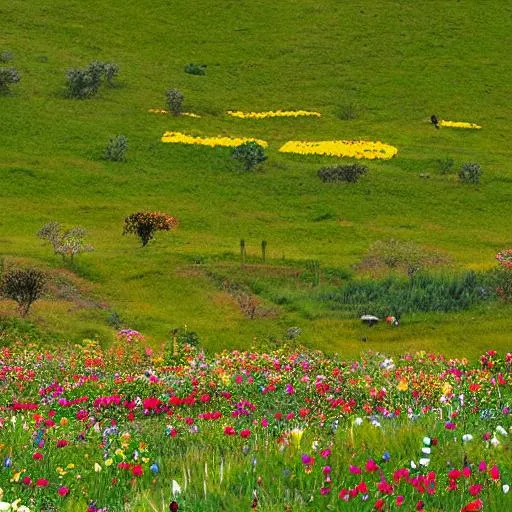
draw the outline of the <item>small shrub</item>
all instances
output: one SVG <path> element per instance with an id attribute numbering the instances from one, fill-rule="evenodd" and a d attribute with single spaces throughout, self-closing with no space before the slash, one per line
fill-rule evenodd
<path id="1" fill-rule="evenodd" d="M 116 64 L 110 63 L 104 63 L 100 61 L 93 61 L 87 68 L 81 69 L 72 69 L 67 72 L 68 88 L 68 94 L 71 98 L 80 99 L 85 99 L 94 96 L 98 91 L 104 78 L 111 87 L 113 84 L 113 78 L 117 76 L 119 68 Z"/>
<path id="2" fill-rule="evenodd" d="M 53 221 L 46 224 L 39 230 L 37 234 L 40 238 L 49 242 L 52 246 L 55 254 L 60 254 L 64 261 L 68 256 L 73 263 L 75 255 L 85 252 L 90 252 L 95 251 L 93 247 L 85 243 L 85 239 L 87 232 L 84 228 L 77 226 L 64 231 L 58 222 Z"/>
<path id="3" fill-rule="evenodd" d="M 321 168 L 317 173 L 321 180 L 325 183 L 339 182 L 344 181 L 342 182 L 356 183 L 361 176 L 365 175 L 368 171 L 367 167 L 357 163 L 349 164 Z"/>
<path id="4" fill-rule="evenodd" d="M 443 159 L 438 159 L 437 162 L 439 169 L 440 173 L 444 175 L 449 173 L 452 171 L 454 164 L 454 160 L 451 158 L 447 157 Z"/>
<path id="5" fill-rule="evenodd" d="M 191 63 L 191 64 L 186 65 L 184 69 L 185 73 L 186 73 L 194 75 L 201 76 L 206 74 L 206 65 L 202 65 L 196 64 Z"/>
<path id="6" fill-rule="evenodd" d="M 267 159 L 265 154 L 264 149 L 261 145 L 254 141 L 248 141 L 234 148 L 232 154 L 232 158 L 239 161 L 243 164 L 245 170 L 251 170 L 257 165 L 261 163 Z"/>
<path id="7" fill-rule="evenodd" d="M 166 101 L 168 108 L 169 112 L 176 116 L 181 114 L 182 112 L 184 97 L 182 93 L 176 89 L 168 89 L 166 92 Z"/>
<path id="8" fill-rule="evenodd" d="M 139 237 L 143 247 L 147 245 L 150 240 L 153 239 L 156 231 L 168 231 L 173 229 L 178 225 L 178 221 L 176 218 L 164 213 L 156 212 L 137 212 L 125 218 L 123 235 L 130 234 L 134 234 Z"/>
<path id="9" fill-rule="evenodd" d="M 13 54 L 9 51 L 2 51 L 4 52 L 0 52 L 0 62 L 5 63 L 10 62 L 12 59 L 13 61 Z"/>
<path id="10" fill-rule="evenodd" d="M 291 327 L 287 329 L 286 334 L 286 338 L 289 340 L 293 340 L 299 337 L 302 333 L 302 329 L 299 327 Z"/>
<path id="11" fill-rule="evenodd" d="M 101 83 L 96 74 L 91 74 L 88 69 L 72 69 L 67 72 L 67 78 L 68 96 L 75 99 L 85 99 L 94 96 L 97 92 Z"/>
<path id="12" fill-rule="evenodd" d="M 459 172 L 459 179 L 462 183 L 469 184 L 478 184 L 482 173 L 480 165 L 477 163 L 471 162 L 473 163 L 464 163 L 461 168 Z"/>
<path id="13" fill-rule="evenodd" d="M 110 139 L 104 153 L 104 159 L 112 161 L 122 161 L 126 160 L 126 154 L 128 146 L 127 142 L 127 138 L 123 135 L 119 135 Z"/>
<path id="14" fill-rule="evenodd" d="M 30 268 L 28 269 L 11 269 L 6 271 L 2 276 L 1 291 L 4 296 L 17 302 L 19 312 L 22 317 L 26 316 L 33 302 L 40 298 L 44 292 L 46 279 L 44 273 L 37 269 Z"/>
<path id="15" fill-rule="evenodd" d="M 347 103 L 349 104 L 344 104 L 340 106 L 339 113 L 339 118 L 342 120 L 349 120 L 354 119 L 358 117 L 358 114 L 356 105 L 352 103 Z"/>
<path id="16" fill-rule="evenodd" d="M 7 91 L 10 85 L 15 84 L 19 82 L 21 78 L 19 74 L 15 68 L 0 68 L 0 92 Z"/>
<path id="17" fill-rule="evenodd" d="M 109 315 L 106 320 L 106 323 L 110 326 L 118 330 L 121 329 L 121 328 L 123 324 L 119 314 L 115 311 L 112 311 Z"/>

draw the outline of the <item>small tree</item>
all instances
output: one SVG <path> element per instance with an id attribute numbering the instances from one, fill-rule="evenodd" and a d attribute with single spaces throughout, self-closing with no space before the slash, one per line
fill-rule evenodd
<path id="1" fill-rule="evenodd" d="M 461 168 L 459 172 L 459 178 L 462 183 L 469 184 L 478 184 L 482 173 L 480 165 L 477 163 L 471 162 L 473 163 L 464 163 Z"/>
<path id="2" fill-rule="evenodd" d="M 17 302 L 19 312 L 22 317 L 26 316 L 33 302 L 40 298 L 44 292 L 46 279 L 44 273 L 37 269 L 30 268 L 28 269 L 12 269 L 8 270 L 3 274 L 1 284 L 1 291 L 3 295 Z"/>
<path id="3" fill-rule="evenodd" d="M 7 91 L 10 85 L 20 82 L 20 76 L 15 68 L 0 68 L 0 92 L 4 92 Z"/>
<path id="4" fill-rule="evenodd" d="M 264 149 L 261 145 L 254 141 L 248 141 L 234 148 L 232 154 L 232 158 L 241 162 L 244 166 L 244 170 L 252 170 L 257 164 L 261 163 L 267 159 L 265 155 Z"/>
<path id="5" fill-rule="evenodd" d="M 182 93 L 176 89 L 168 89 L 166 92 L 166 101 L 168 108 L 169 112 L 177 116 L 181 114 L 182 112 L 184 97 Z"/>
<path id="6" fill-rule="evenodd" d="M 122 161 L 126 160 L 126 154 L 128 146 L 127 142 L 127 138 L 123 135 L 119 135 L 110 139 L 104 153 L 104 159 L 112 161 Z"/>
<path id="7" fill-rule="evenodd" d="M 72 263 L 75 255 L 85 252 L 90 252 L 94 251 L 94 247 L 85 243 L 85 239 L 87 232 L 84 228 L 77 226 L 64 231 L 58 222 L 53 221 L 44 225 L 37 234 L 41 238 L 48 241 L 52 246 L 55 254 L 60 254 L 64 260 L 68 256 Z"/>
<path id="8" fill-rule="evenodd" d="M 130 234 L 134 234 L 139 237 L 143 247 L 147 245 L 149 241 L 153 239 L 156 231 L 168 231 L 177 227 L 178 221 L 176 218 L 164 213 L 156 212 L 136 212 L 125 218 L 124 225 L 123 235 Z"/>

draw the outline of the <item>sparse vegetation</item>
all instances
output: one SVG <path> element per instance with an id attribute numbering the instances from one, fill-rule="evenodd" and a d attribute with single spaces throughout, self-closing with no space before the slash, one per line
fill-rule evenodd
<path id="1" fill-rule="evenodd" d="M 0 70 L 0 92 L 4 92 L 8 91 L 10 86 L 19 82 L 21 78 L 18 72 L 15 68 L 5 68 L 1 67 Z"/>
<path id="2" fill-rule="evenodd" d="M 482 173 L 481 168 L 479 164 L 474 162 L 472 163 L 463 163 L 459 172 L 459 178 L 462 183 L 469 184 L 477 184 L 480 182 L 480 178 Z"/>
<path id="3" fill-rule="evenodd" d="M 325 183 L 341 182 L 356 183 L 363 176 L 368 173 L 368 167 L 357 163 L 340 165 L 321 168 L 317 173 L 320 179 Z"/>
<path id="4" fill-rule="evenodd" d="M 166 101 L 168 108 L 169 112 L 173 115 L 177 116 L 181 114 L 183 110 L 184 97 L 182 93 L 176 89 L 168 89 L 166 92 Z"/>
<path id="5" fill-rule="evenodd" d="M 104 153 L 104 159 L 112 161 L 125 161 L 128 147 L 127 138 L 123 135 L 119 135 L 110 139 Z"/>
<path id="6" fill-rule="evenodd" d="M 57 222 L 53 221 L 45 224 L 36 234 L 42 239 L 47 241 L 51 244 L 55 254 L 60 254 L 64 260 L 68 257 L 72 264 L 75 256 L 82 253 L 94 251 L 94 247 L 84 242 L 88 232 L 82 227 L 78 226 L 66 230 Z"/>
<path id="7" fill-rule="evenodd" d="M 46 278 L 43 272 L 34 268 L 11 268 L 4 271 L 1 277 L 1 281 L 0 294 L 15 301 L 18 305 L 18 311 L 23 318 L 27 315 L 32 304 L 42 296 L 45 288 Z"/>
<path id="8" fill-rule="evenodd" d="M 185 73 L 194 75 L 201 76 L 206 74 L 206 65 L 202 65 L 196 64 L 191 63 L 191 64 L 186 65 L 184 69 Z"/>

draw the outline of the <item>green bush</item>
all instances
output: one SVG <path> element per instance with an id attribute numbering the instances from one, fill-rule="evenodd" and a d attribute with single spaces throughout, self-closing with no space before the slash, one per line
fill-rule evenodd
<path id="1" fill-rule="evenodd" d="M 166 92 L 166 101 L 168 108 L 169 112 L 176 116 L 181 114 L 183 107 L 184 97 L 182 93 L 176 89 L 168 89 Z"/>
<path id="2" fill-rule="evenodd" d="M 0 291 L 4 296 L 17 302 L 19 311 L 22 317 L 26 316 L 33 302 L 40 298 L 44 292 L 46 279 L 44 273 L 37 269 L 30 268 L 26 269 L 10 269 L 4 272 L 2 276 Z"/>
<path id="3" fill-rule="evenodd" d="M 184 69 L 185 73 L 186 73 L 199 76 L 207 74 L 205 69 L 207 67 L 204 65 L 195 64 L 191 63 L 191 64 L 186 65 Z"/>
<path id="4" fill-rule="evenodd" d="M 451 157 L 447 157 L 442 159 L 438 159 L 437 162 L 439 169 L 440 173 L 444 175 L 450 173 L 454 165 L 454 161 Z"/>
<path id="5" fill-rule="evenodd" d="M 81 69 L 72 69 L 67 72 L 67 78 L 68 96 L 77 99 L 85 99 L 94 96 L 98 91 L 104 78 L 109 85 L 113 86 L 113 78 L 119 73 L 119 68 L 116 64 L 110 63 L 104 63 L 100 61 L 93 61 L 87 68 Z"/>
<path id="6" fill-rule="evenodd" d="M 361 176 L 365 175 L 368 171 L 367 167 L 354 162 L 353 164 L 340 165 L 321 168 L 317 173 L 320 179 L 325 183 L 339 182 L 344 181 L 342 182 L 356 183 Z"/>
<path id="7" fill-rule="evenodd" d="M 459 172 L 459 179 L 462 183 L 469 184 L 478 184 L 482 173 L 480 165 L 477 163 L 464 163 L 461 168 Z"/>
<path id="8" fill-rule="evenodd" d="M 257 164 L 261 163 L 267 159 L 265 154 L 264 149 L 261 145 L 254 141 L 248 141 L 234 148 L 232 154 L 232 158 L 239 161 L 243 164 L 245 170 L 252 170 Z"/>
<path id="9" fill-rule="evenodd" d="M 3 51 L 1 52 L 0 53 L 0 62 L 5 63 L 9 62 L 9 61 L 13 60 L 13 54 L 9 51 Z"/>
<path id="10" fill-rule="evenodd" d="M 126 160 L 126 154 L 128 146 L 127 142 L 127 138 L 123 135 L 119 135 L 110 139 L 104 153 L 104 159 L 112 161 L 122 161 Z"/>
<path id="11" fill-rule="evenodd" d="M 4 92 L 7 91 L 10 85 L 15 84 L 19 82 L 21 78 L 19 74 L 15 68 L 0 68 L 0 92 Z"/>

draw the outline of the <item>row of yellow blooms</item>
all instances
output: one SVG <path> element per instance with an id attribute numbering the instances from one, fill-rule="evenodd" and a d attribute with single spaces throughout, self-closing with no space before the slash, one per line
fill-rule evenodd
<path id="1" fill-rule="evenodd" d="M 284 144 L 279 150 L 279 152 L 305 154 L 316 154 L 343 157 L 374 159 L 389 159 L 396 155 L 398 151 L 395 147 L 380 142 L 364 141 L 334 141 L 320 141 L 316 142 L 300 141 L 290 141 Z M 165 132 L 161 139 L 162 142 L 200 145 L 204 145 L 212 147 L 220 146 L 235 147 L 245 142 L 254 141 L 264 147 L 268 147 L 267 141 L 251 138 L 211 137 L 195 137 L 179 132 Z"/>
<path id="2" fill-rule="evenodd" d="M 300 110 L 296 111 L 288 111 L 276 110 L 278 111 L 255 112 L 227 111 L 227 114 L 233 117 L 241 118 L 246 119 L 259 119 L 275 117 L 321 117 L 321 114 L 317 112 L 311 111 Z"/>

